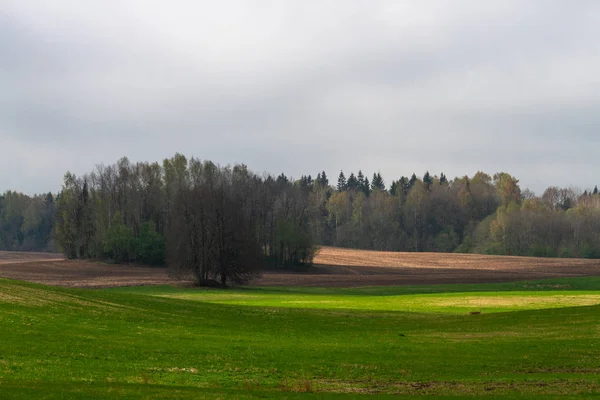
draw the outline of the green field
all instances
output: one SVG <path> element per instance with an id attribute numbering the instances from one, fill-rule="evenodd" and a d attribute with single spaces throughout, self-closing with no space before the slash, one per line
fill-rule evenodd
<path id="1" fill-rule="evenodd" d="M 600 397 L 600 305 L 600 278 L 577 278 L 487 285 L 452 285 L 342 289 L 304 288 L 247 288 L 226 291 L 167 287 L 140 287 L 99 290 L 66 289 L 0 279 L 0 398 L 174 398 L 197 399 L 396 398 L 400 395 L 447 396 L 534 397 L 560 395 L 594 398 Z"/>

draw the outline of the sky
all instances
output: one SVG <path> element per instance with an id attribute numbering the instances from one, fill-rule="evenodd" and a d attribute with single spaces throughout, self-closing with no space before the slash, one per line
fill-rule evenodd
<path id="1" fill-rule="evenodd" d="M 600 1 L 514 0 L 491 1 L 472 0 L 271 0 L 170 1 L 134 0 L 0 0 L 0 191 L 11 189 L 30 193 L 59 192 L 66 170 L 79 175 L 92 171 L 97 164 L 112 164 L 125 155 L 132 161 L 159 161 L 178 153 L 224 164 L 244 163 L 256 173 L 286 174 L 295 178 L 325 170 L 333 182 L 340 172 L 380 172 L 388 184 L 404 175 L 444 172 L 449 177 L 505 171 L 519 178 L 521 186 L 540 194 L 549 186 L 593 188 L 600 180 Z"/>

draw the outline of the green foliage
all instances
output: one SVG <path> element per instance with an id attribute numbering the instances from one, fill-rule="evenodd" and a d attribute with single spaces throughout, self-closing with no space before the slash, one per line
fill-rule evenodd
<path id="1" fill-rule="evenodd" d="M 104 253 L 109 259 L 116 263 L 131 261 L 133 258 L 134 239 L 132 229 L 127 227 L 122 221 L 122 218 L 120 214 L 116 214 L 113 218 L 112 222 L 104 238 Z"/>
<path id="2" fill-rule="evenodd" d="M 153 222 L 145 222 L 142 226 L 139 235 L 133 239 L 133 246 L 136 259 L 145 264 L 152 265 L 165 265 L 166 253 L 165 242 L 164 237 L 157 232 Z"/>

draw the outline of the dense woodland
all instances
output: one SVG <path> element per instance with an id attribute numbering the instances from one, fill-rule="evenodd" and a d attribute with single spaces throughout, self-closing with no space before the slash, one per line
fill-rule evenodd
<path id="1" fill-rule="evenodd" d="M 98 166 L 93 172 L 79 177 L 67 172 L 60 193 L 31 196 L 9 191 L 0 196 L 0 250 L 61 251 L 71 258 L 93 258 L 121 262 L 137 262 L 156 265 L 166 264 L 183 273 L 193 272 L 199 280 L 219 279 L 222 283 L 243 281 L 263 266 L 284 267 L 311 263 L 317 244 L 378 250 L 486 253 L 490 254 L 600 258 L 600 196 L 597 189 L 580 193 L 572 188 L 550 187 L 539 197 L 527 190 L 520 190 L 518 179 L 506 173 L 489 175 L 482 172 L 449 180 L 444 174 L 402 177 L 387 184 L 378 172 L 370 180 L 361 172 L 340 175 L 332 183 L 324 172 L 294 180 L 282 175 L 277 177 L 254 174 L 243 165 L 223 167 L 178 154 L 160 163 L 131 163 L 126 157 L 109 166 Z"/>

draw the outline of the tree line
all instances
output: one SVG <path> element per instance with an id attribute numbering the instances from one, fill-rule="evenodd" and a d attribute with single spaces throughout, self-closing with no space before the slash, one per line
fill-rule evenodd
<path id="1" fill-rule="evenodd" d="M 161 163 L 131 163 L 126 157 L 109 166 L 99 165 L 94 171 L 79 177 L 67 172 L 61 192 L 55 196 L 51 194 L 31 196 L 9 191 L 0 197 L 0 248 L 6 250 L 59 250 L 71 258 L 89 258 L 160 265 L 168 264 L 181 273 L 192 273 L 200 280 L 216 279 L 223 283 L 243 281 L 264 266 L 284 267 L 311 263 L 317 244 L 378 250 L 454 252 L 561 257 L 600 257 L 600 195 L 597 188 L 581 193 L 572 188 L 548 187 L 540 197 L 520 188 L 517 178 L 503 172 L 491 175 L 482 172 L 449 180 L 443 173 L 403 176 L 387 185 L 380 173 L 373 174 L 370 181 L 362 172 L 338 175 L 337 182 L 331 183 L 325 172 L 293 179 L 286 176 L 256 175 L 244 165 L 222 166 L 177 154 Z"/>

